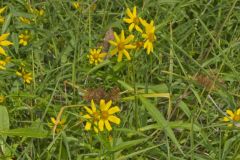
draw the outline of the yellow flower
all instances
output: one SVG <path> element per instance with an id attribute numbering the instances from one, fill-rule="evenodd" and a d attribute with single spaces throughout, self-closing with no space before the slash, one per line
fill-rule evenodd
<path id="1" fill-rule="evenodd" d="M 58 133 L 63 129 L 66 122 L 66 119 L 65 118 L 61 119 L 58 123 L 54 117 L 51 117 L 51 123 L 48 123 L 48 125 L 51 129 L 52 128 L 56 125 L 57 126 L 56 129 L 57 134 Z"/>
<path id="2" fill-rule="evenodd" d="M 80 3 L 78 2 L 72 2 L 72 5 L 74 9 L 79 9 L 80 7 Z"/>
<path id="3" fill-rule="evenodd" d="M 91 130 L 93 124 L 93 128 L 96 133 L 98 133 L 97 123 L 100 117 L 99 113 L 98 112 L 95 104 L 93 100 L 91 100 L 91 110 L 89 107 L 85 106 L 84 107 L 87 112 L 87 114 L 83 116 L 87 121 L 85 125 L 85 130 L 89 131 L 90 130 Z"/>
<path id="4" fill-rule="evenodd" d="M 0 103 L 3 103 L 5 100 L 5 96 L 0 96 Z"/>
<path id="5" fill-rule="evenodd" d="M 1 8 L 0 9 L 0 24 L 3 24 L 5 20 L 6 19 L 2 16 L 1 15 L 5 10 L 6 8 L 6 6 Z"/>
<path id="6" fill-rule="evenodd" d="M 230 121 L 234 123 L 228 124 L 228 126 L 233 126 L 233 124 L 237 122 L 238 123 L 240 123 L 240 107 L 238 110 L 234 112 L 231 110 L 226 110 L 227 116 L 226 115 L 223 119 L 224 122 L 229 122 Z"/>
<path id="7" fill-rule="evenodd" d="M 16 75 L 23 78 L 24 83 L 30 84 L 32 80 L 32 78 L 31 73 L 27 72 L 22 68 L 20 68 L 20 70 L 16 72 Z"/>
<path id="8" fill-rule="evenodd" d="M 22 23 L 26 24 L 30 24 L 32 22 L 27 18 L 23 17 L 19 17 L 19 19 Z"/>
<path id="9" fill-rule="evenodd" d="M 26 46 L 27 45 L 30 38 L 30 34 L 29 31 L 24 31 L 23 33 L 19 35 L 19 44 L 24 45 L 22 46 Z"/>
<path id="10" fill-rule="evenodd" d="M 152 21 L 149 23 L 148 23 L 144 20 L 140 19 L 140 21 L 145 28 L 145 33 L 142 34 L 142 37 L 145 38 L 144 47 L 146 50 L 147 48 L 147 54 L 150 54 L 150 52 L 153 52 L 153 43 L 156 39 L 155 33 L 155 29 L 154 22 Z"/>
<path id="11" fill-rule="evenodd" d="M 104 129 L 104 125 L 109 132 L 110 130 L 111 132 L 112 128 L 109 122 L 109 121 L 118 125 L 120 124 L 120 119 L 112 114 L 119 112 L 120 112 L 120 108 L 117 106 L 113 106 L 115 107 L 110 108 L 112 104 L 112 101 L 111 100 L 106 103 L 105 104 L 105 100 L 101 99 L 103 100 L 100 100 L 100 119 L 98 123 L 99 129 L 101 131 L 105 130 Z"/>
<path id="12" fill-rule="evenodd" d="M 5 65 L 6 67 L 7 63 L 9 63 L 11 59 L 11 57 L 7 56 L 7 58 L 6 56 L 4 60 L 0 60 L 0 70 L 5 70 L 6 69 Z"/>
<path id="13" fill-rule="evenodd" d="M 118 57 L 117 61 L 119 62 L 123 60 L 122 59 L 123 53 L 129 61 L 130 59 L 131 61 L 131 58 L 127 50 L 128 49 L 133 49 L 137 47 L 131 44 L 128 43 L 131 42 L 134 38 L 134 36 L 133 35 L 129 35 L 126 39 L 125 37 L 123 29 L 121 32 L 121 35 L 118 36 L 115 31 L 114 33 L 114 37 L 116 41 L 114 41 L 110 40 L 109 43 L 114 46 L 117 47 L 111 51 L 111 55 L 116 55 L 114 54 L 118 53 Z"/>
<path id="14" fill-rule="evenodd" d="M 2 55 L 6 56 L 7 55 L 5 51 L 1 46 L 8 46 L 13 44 L 13 43 L 5 39 L 7 39 L 9 35 L 9 33 L 5 33 L 6 34 L 2 34 L 0 37 L 0 55 Z"/>
<path id="15" fill-rule="evenodd" d="M 130 33 L 133 29 L 134 28 L 138 31 L 142 33 L 142 29 L 139 27 L 140 21 L 140 19 L 137 15 L 137 11 L 136 6 L 134 6 L 133 11 L 132 13 L 129 8 L 127 8 L 126 13 L 127 14 L 129 18 L 125 18 L 123 19 L 124 21 L 125 22 L 129 24 L 130 24 L 129 29 Z"/>
<path id="16" fill-rule="evenodd" d="M 28 8 L 29 12 L 36 15 L 37 16 L 43 16 L 45 13 L 44 9 L 40 8 L 40 9 L 33 8 L 29 3 Z"/>
<path id="17" fill-rule="evenodd" d="M 89 59 L 90 64 L 94 64 L 93 63 L 96 65 L 101 62 L 102 62 L 104 58 L 107 54 L 108 53 L 101 53 L 102 48 L 101 50 L 101 48 L 97 49 L 90 49 L 90 52 L 88 56 L 87 56 Z"/>

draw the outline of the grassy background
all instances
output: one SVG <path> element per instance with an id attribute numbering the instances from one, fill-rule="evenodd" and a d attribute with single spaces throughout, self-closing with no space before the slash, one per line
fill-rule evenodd
<path id="1" fill-rule="evenodd" d="M 154 159 L 240 159 L 239 131 L 237 127 L 229 128 L 218 119 L 224 116 L 225 109 L 237 109 L 239 105 L 239 68 L 240 56 L 239 51 L 240 23 L 240 2 L 236 0 L 163 0 L 126 1 L 122 0 L 114 1 L 108 0 L 90 1 L 82 1 L 80 11 L 72 9 L 70 1 L 61 0 L 31 1 L 32 7 L 44 7 L 45 15 L 29 25 L 23 25 L 17 20 L 20 15 L 31 19 L 31 14 L 27 13 L 25 0 L 14 0 L 10 1 L 1 1 L 2 6 L 7 5 L 6 20 L 2 27 L 2 33 L 11 32 L 10 40 L 15 43 L 8 51 L 16 65 L 24 61 L 33 74 L 34 80 L 31 85 L 24 85 L 13 75 L 17 66 L 12 66 L 9 70 L 0 73 L 1 94 L 7 97 L 3 105 L 8 110 L 0 109 L 0 116 L 5 117 L 0 120 L 0 125 L 10 129 L 21 128 L 21 130 L 6 130 L 0 129 L 1 137 L 1 159 L 13 158 L 18 159 L 56 159 L 60 160 L 71 159 Z M 114 57 L 95 67 L 88 63 L 87 54 L 90 48 L 98 46 L 102 41 L 107 30 L 111 27 L 117 32 L 123 29 L 127 30 L 127 25 L 122 22 L 127 7 L 131 8 L 136 4 L 139 15 L 148 20 L 155 20 L 157 40 L 154 45 L 154 53 L 148 56 L 143 50 L 132 56 L 134 60 L 117 63 Z M 83 109 L 79 107 L 66 109 L 63 114 L 67 119 L 67 123 L 63 130 L 53 137 L 50 129 L 47 125 L 51 117 L 56 117 L 62 107 L 79 104 L 89 104 L 83 98 L 84 90 L 88 88 L 95 88 L 100 86 L 107 90 L 117 86 L 121 89 L 121 97 L 117 103 L 121 108 L 121 125 L 114 128 L 114 132 L 96 135 L 96 133 L 83 131 L 83 124 L 80 120 Z M 17 37 L 20 31 L 27 29 L 32 31 L 32 39 L 27 47 L 19 47 Z M 145 93 L 150 97 L 156 96 L 157 98 L 144 98 L 141 93 Z M 161 97 L 167 93 L 171 94 L 171 99 Z M 6 116 L 9 115 L 9 125 Z M 108 140 L 110 135 L 113 140 Z"/>

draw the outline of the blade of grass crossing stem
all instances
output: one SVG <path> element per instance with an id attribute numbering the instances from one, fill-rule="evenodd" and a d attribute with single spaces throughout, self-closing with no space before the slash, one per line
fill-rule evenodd
<path id="1" fill-rule="evenodd" d="M 166 134 L 173 142 L 181 152 L 183 154 L 184 154 L 178 141 L 175 136 L 174 132 L 173 131 L 168 124 L 168 122 L 164 117 L 160 111 L 151 103 L 145 98 L 141 96 L 139 96 L 140 99 L 143 104 L 143 105 L 152 117 L 157 123 L 159 125 L 163 128 Z"/>

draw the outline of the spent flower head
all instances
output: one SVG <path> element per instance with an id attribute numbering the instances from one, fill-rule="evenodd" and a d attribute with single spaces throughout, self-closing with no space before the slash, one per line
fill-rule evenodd
<path id="1" fill-rule="evenodd" d="M 86 56 L 90 59 L 89 60 L 90 64 L 94 64 L 96 65 L 103 61 L 104 58 L 106 57 L 107 53 L 102 53 L 102 48 L 98 48 L 100 49 L 90 49 L 89 55 Z"/>
<path id="2" fill-rule="evenodd" d="M 129 44 L 134 38 L 134 36 L 133 35 L 129 35 L 126 39 L 125 37 L 124 30 L 122 30 L 120 35 L 118 36 L 116 32 L 114 32 L 114 35 L 115 41 L 110 40 L 109 43 L 115 47 L 114 49 L 110 51 L 111 55 L 116 55 L 114 54 L 118 53 L 118 57 L 117 61 L 120 62 L 122 61 L 122 56 L 125 55 L 128 60 L 131 60 L 131 58 L 128 51 L 126 50 L 131 49 L 137 48 L 135 47 L 137 46 L 130 44 Z"/>
<path id="3" fill-rule="evenodd" d="M 140 20 L 142 24 L 145 28 L 145 32 L 143 34 L 142 32 L 142 37 L 145 39 L 144 44 L 144 48 L 147 49 L 147 54 L 150 54 L 150 52 L 153 52 L 153 43 L 156 39 L 155 30 L 155 28 L 153 20 L 149 23 L 148 24 L 145 20 L 141 19 Z"/>

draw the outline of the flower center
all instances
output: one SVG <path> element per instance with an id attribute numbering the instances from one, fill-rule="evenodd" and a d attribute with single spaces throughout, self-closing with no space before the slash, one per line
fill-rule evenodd
<path id="1" fill-rule="evenodd" d="M 150 42 L 153 42 L 155 39 L 155 35 L 153 33 L 149 33 L 148 38 Z"/>
<path id="2" fill-rule="evenodd" d="M 99 118 L 99 114 L 97 112 L 93 112 L 93 121 L 98 121 Z"/>
<path id="3" fill-rule="evenodd" d="M 109 116 L 108 111 L 102 111 L 102 119 L 107 120 Z"/>
<path id="4" fill-rule="evenodd" d="M 135 24 L 138 24 L 139 22 L 139 18 L 137 17 L 136 16 L 133 20 L 134 25 Z"/>
<path id="5" fill-rule="evenodd" d="M 123 43 L 119 43 L 118 46 L 117 46 L 119 51 L 123 50 L 124 48 L 124 44 Z"/>
<path id="6" fill-rule="evenodd" d="M 96 53 L 92 55 L 93 57 L 93 59 L 98 59 L 99 58 L 99 54 L 96 54 Z"/>
<path id="7" fill-rule="evenodd" d="M 235 115 L 233 118 L 234 121 L 239 121 L 240 119 L 240 115 Z"/>

